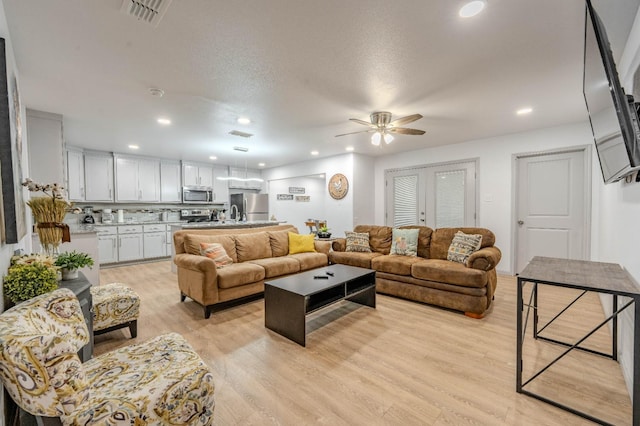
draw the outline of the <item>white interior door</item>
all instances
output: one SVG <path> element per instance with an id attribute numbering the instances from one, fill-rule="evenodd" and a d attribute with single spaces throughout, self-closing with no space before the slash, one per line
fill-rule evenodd
<path id="1" fill-rule="evenodd" d="M 425 225 L 426 218 L 425 214 L 426 196 L 425 181 L 426 183 L 426 175 L 425 168 L 414 168 L 387 172 L 386 177 L 386 198 L 387 202 L 386 211 L 386 225 L 396 227 L 408 225 Z"/>
<path id="2" fill-rule="evenodd" d="M 585 149 L 560 153 L 540 154 L 516 158 L 516 174 L 517 178 L 516 191 L 517 220 L 516 229 L 516 272 L 520 272 L 532 257 L 537 256 L 577 259 L 581 260 L 587 258 L 588 226 L 588 212 L 590 208 L 590 199 L 588 195 L 590 174 Z"/>
<path id="3" fill-rule="evenodd" d="M 476 162 L 469 162 L 449 164 L 428 167 L 426 171 L 427 185 L 427 207 L 426 224 L 433 229 L 447 227 L 472 227 L 476 225 Z"/>

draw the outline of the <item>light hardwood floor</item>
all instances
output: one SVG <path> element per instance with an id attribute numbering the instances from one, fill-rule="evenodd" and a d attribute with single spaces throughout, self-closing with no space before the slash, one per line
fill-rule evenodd
<path id="1" fill-rule="evenodd" d="M 183 335 L 213 370 L 216 384 L 216 425 L 462 425 L 578 425 L 591 423 L 567 412 L 515 392 L 516 306 L 515 277 L 500 276 L 493 308 L 484 319 L 476 320 L 451 311 L 378 294 L 376 310 L 346 302 L 311 318 L 307 326 L 313 329 L 304 348 L 264 328 L 264 303 L 261 299 L 212 314 L 210 319 L 203 319 L 203 309 L 190 300 L 180 303 L 176 275 L 170 272 L 170 263 L 166 261 L 100 270 L 101 283 L 124 282 L 133 287 L 142 299 L 137 339 L 130 340 L 127 329 L 96 337 L 95 354 L 101 353 L 167 332 L 177 332 Z M 532 390 L 566 402 L 615 424 L 629 424 L 631 416 L 630 402 L 618 363 L 584 353 L 569 356 L 541 376 Z M 548 336 L 575 337 L 603 319 L 602 308 L 596 296 L 589 296 L 572 308 L 558 326 L 550 327 Z M 525 375 L 562 352 L 563 348 L 527 338 L 525 349 Z M 541 319 L 550 319 L 561 304 L 572 299 L 568 291 L 542 287 L 540 291 Z M 607 352 L 611 341 L 608 330 L 604 329 L 587 340 L 590 346 Z"/>

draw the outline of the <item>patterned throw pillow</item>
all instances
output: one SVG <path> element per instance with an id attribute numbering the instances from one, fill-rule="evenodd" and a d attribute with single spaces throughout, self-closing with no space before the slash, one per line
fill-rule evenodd
<path id="1" fill-rule="evenodd" d="M 371 252 L 369 241 L 369 233 L 359 233 L 347 231 L 345 232 L 346 238 L 346 252 Z"/>
<path id="2" fill-rule="evenodd" d="M 200 251 L 201 255 L 205 256 L 211 259 L 215 262 L 216 268 L 219 269 L 232 264 L 234 260 L 228 256 L 222 244 L 216 243 L 200 243 Z"/>
<path id="3" fill-rule="evenodd" d="M 417 252 L 419 229 L 392 229 L 392 244 L 390 254 L 395 255 L 410 256 L 417 257 Z"/>
<path id="4" fill-rule="evenodd" d="M 316 239 L 314 234 L 303 235 L 291 232 L 288 232 L 289 246 L 289 254 L 303 253 L 310 252 L 316 252 L 314 240 Z"/>
<path id="5" fill-rule="evenodd" d="M 466 234 L 461 231 L 457 231 L 448 250 L 447 260 L 465 264 L 470 255 L 480 248 L 482 240 L 482 235 L 476 234 Z"/>

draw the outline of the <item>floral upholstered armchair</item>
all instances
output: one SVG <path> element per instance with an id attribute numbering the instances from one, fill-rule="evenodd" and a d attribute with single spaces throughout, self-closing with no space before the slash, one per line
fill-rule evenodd
<path id="1" fill-rule="evenodd" d="M 209 425 L 213 422 L 214 400 L 213 376 L 207 366 L 180 335 L 175 333 L 163 335 L 141 344 L 125 347 L 94 358 L 82 364 L 76 352 L 89 341 L 89 336 L 79 303 L 73 293 L 67 289 L 59 289 L 18 304 L 0 315 L 0 378 L 13 399 L 25 411 L 41 417 L 59 417 L 63 425 L 160 424 L 189 425 Z"/>

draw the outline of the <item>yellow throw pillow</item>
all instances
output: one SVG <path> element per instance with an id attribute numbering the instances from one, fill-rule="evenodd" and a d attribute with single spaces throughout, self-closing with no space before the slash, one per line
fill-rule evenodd
<path id="1" fill-rule="evenodd" d="M 234 260 L 228 256 L 222 244 L 216 243 L 200 243 L 200 249 L 201 255 L 205 256 L 211 259 L 215 262 L 216 270 L 232 264 Z"/>
<path id="2" fill-rule="evenodd" d="M 303 253 L 308 252 L 316 252 L 315 247 L 314 240 L 315 236 L 314 234 L 302 235 L 292 232 L 288 232 L 289 244 L 289 254 Z"/>

